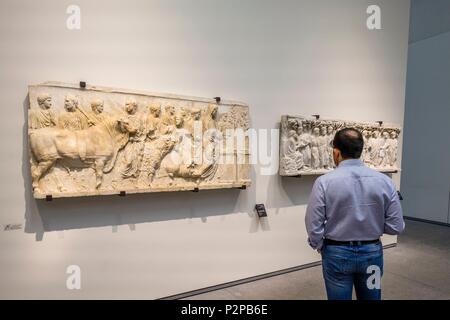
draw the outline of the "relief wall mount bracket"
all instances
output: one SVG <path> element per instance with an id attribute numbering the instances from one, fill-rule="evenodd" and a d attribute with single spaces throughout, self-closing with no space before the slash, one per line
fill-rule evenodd
<path id="1" fill-rule="evenodd" d="M 264 204 L 255 204 L 255 210 L 259 218 L 267 217 L 267 212 Z"/>

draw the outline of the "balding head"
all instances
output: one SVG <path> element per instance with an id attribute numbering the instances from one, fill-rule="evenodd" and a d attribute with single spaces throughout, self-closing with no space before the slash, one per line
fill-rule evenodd
<path id="1" fill-rule="evenodd" d="M 352 128 L 346 128 L 338 131 L 335 135 L 333 142 L 333 147 L 339 150 L 341 154 L 343 159 L 359 159 L 363 150 L 364 143 L 362 133 L 356 129 Z"/>

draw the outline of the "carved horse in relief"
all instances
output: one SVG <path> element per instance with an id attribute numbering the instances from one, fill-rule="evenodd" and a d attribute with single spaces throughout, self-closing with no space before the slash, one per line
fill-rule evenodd
<path id="1" fill-rule="evenodd" d="M 92 167 L 95 171 L 96 177 L 96 189 L 102 184 L 103 173 L 111 172 L 115 164 L 118 153 L 128 142 L 130 133 L 134 133 L 136 129 L 131 127 L 127 119 L 119 119 L 109 118 L 97 125 L 86 129 L 75 131 L 51 127 L 34 130 L 29 133 L 29 141 L 33 158 L 31 167 L 32 181 L 32 185 L 35 192 L 40 192 L 39 187 L 39 182 L 43 175 L 59 160 L 78 161 L 84 166 Z"/>

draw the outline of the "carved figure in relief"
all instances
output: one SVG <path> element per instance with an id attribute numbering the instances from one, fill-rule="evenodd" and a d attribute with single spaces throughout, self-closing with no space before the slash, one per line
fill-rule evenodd
<path id="1" fill-rule="evenodd" d="M 382 132 L 382 137 L 380 142 L 380 146 L 377 165 L 380 167 L 386 167 L 389 162 L 389 158 L 390 149 L 389 151 L 390 146 L 390 142 L 389 140 L 390 136 L 388 130 L 387 132 L 386 130 Z"/>
<path id="2" fill-rule="evenodd" d="M 320 157 L 320 153 L 319 149 L 320 145 L 320 141 L 319 136 L 320 138 L 320 130 L 318 127 L 314 127 L 312 131 L 313 134 L 311 138 L 311 157 L 312 169 L 317 170 L 319 169 L 321 164 Z"/>
<path id="3" fill-rule="evenodd" d="M 202 118 L 203 128 L 203 149 L 204 151 L 202 164 L 212 164 L 202 175 L 204 179 L 208 180 L 212 179 L 215 175 L 217 171 L 218 167 L 218 162 L 220 154 L 220 146 L 222 142 L 222 134 L 217 128 L 218 106 L 213 104 L 209 104 L 204 113 Z"/>
<path id="4" fill-rule="evenodd" d="M 104 103 L 101 99 L 96 99 L 91 102 L 90 107 L 91 105 L 91 110 L 87 115 L 88 120 L 88 124 L 89 126 L 93 126 L 97 125 L 106 119 L 106 117 L 104 113 L 103 114 L 104 107 Z"/>
<path id="5" fill-rule="evenodd" d="M 74 131 L 56 128 L 45 128 L 38 130 L 31 131 L 29 134 L 29 140 L 32 153 L 36 164 L 32 164 L 31 170 L 32 176 L 32 186 L 35 191 L 40 192 L 39 187 L 39 182 L 42 176 L 54 165 L 57 160 L 76 160 L 81 162 L 85 166 L 91 167 L 95 170 L 96 180 L 96 189 L 100 186 L 102 182 L 103 173 L 110 172 L 114 166 L 118 152 L 127 144 L 129 135 L 135 131 L 126 120 L 118 120 L 110 119 L 90 128 Z"/>
<path id="6" fill-rule="evenodd" d="M 197 134 L 201 131 L 203 130 L 203 126 L 201 116 L 201 109 L 197 108 L 191 108 L 187 110 L 184 111 L 189 115 L 184 119 L 184 127 L 192 136 L 193 137 L 196 129 L 198 131 Z"/>
<path id="7" fill-rule="evenodd" d="M 201 116 L 201 109 L 197 108 L 190 108 L 190 115 L 189 119 L 185 123 L 185 127 L 190 137 L 192 145 L 192 152 L 191 157 L 192 161 L 190 165 L 194 166 L 202 163 L 202 153 L 203 147 L 202 143 L 203 133 L 203 126 Z"/>
<path id="8" fill-rule="evenodd" d="M 310 169 L 312 165 L 311 161 L 312 157 L 311 152 L 311 136 L 308 132 L 308 124 L 304 123 L 298 128 L 299 142 L 299 149 L 302 154 L 303 161 L 304 165 L 304 170 L 308 170 Z"/>
<path id="9" fill-rule="evenodd" d="M 285 170 L 291 171 L 300 170 L 304 165 L 302 152 L 299 150 L 298 135 L 295 130 L 291 129 L 288 134 L 288 139 L 285 145 L 284 157 L 283 161 L 284 161 Z"/>
<path id="10" fill-rule="evenodd" d="M 139 170 L 142 158 L 142 151 L 144 146 L 145 134 L 143 126 L 141 114 L 137 113 L 138 106 L 136 101 L 132 100 L 128 100 L 125 105 L 125 110 L 127 114 L 127 118 L 128 122 L 133 129 L 134 127 L 134 132 L 130 134 L 129 141 L 124 150 L 124 168 L 122 171 L 122 178 L 137 178 L 139 174 Z"/>
<path id="11" fill-rule="evenodd" d="M 56 126 L 57 122 L 55 115 L 51 109 L 52 105 L 52 97 L 48 94 L 40 94 L 37 98 L 39 109 L 35 108 L 29 111 L 28 121 L 28 125 L 30 129 L 37 129 Z"/>
<path id="12" fill-rule="evenodd" d="M 327 131 L 326 126 L 321 126 L 320 129 L 320 135 L 318 138 L 319 147 L 320 167 L 325 169 L 329 169 L 329 165 L 328 160 L 329 160 L 328 147 L 328 142 Z"/>
<path id="13" fill-rule="evenodd" d="M 88 128 L 87 116 L 81 111 L 80 112 L 78 101 L 76 97 L 72 95 L 67 95 L 65 99 L 64 106 L 66 112 L 61 114 L 58 119 L 58 127 L 62 129 L 66 129 L 74 131 Z"/>
<path id="14" fill-rule="evenodd" d="M 218 112 L 218 107 L 217 105 L 209 104 L 203 115 L 202 119 L 203 125 L 203 131 L 205 132 L 210 129 L 216 129 L 216 125 Z"/>
<path id="15" fill-rule="evenodd" d="M 175 114 L 175 124 L 177 129 L 173 134 L 175 138 L 178 141 L 170 155 L 173 161 L 170 163 L 171 169 L 174 165 L 174 163 L 188 163 L 192 165 L 193 163 L 192 152 L 193 154 L 193 133 L 188 130 L 189 125 L 186 123 L 190 123 L 192 120 L 191 109 L 182 107 Z"/>
<path id="16" fill-rule="evenodd" d="M 379 159 L 380 149 L 382 141 L 380 138 L 380 133 L 378 129 L 374 129 L 372 132 L 372 136 L 369 140 L 370 159 L 370 163 L 368 164 L 372 166 L 372 167 L 376 167 L 379 162 Z"/>
<path id="17" fill-rule="evenodd" d="M 394 168 L 397 161 L 398 145 L 398 131 L 394 130 L 392 130 L 390 134 L 389 147 L 388 157 L 389 161 L 388 162 L 390 167 Z"/>
<path id="18" fill-rule="evenodd" d="M 179 163 L 175 162 L 176 163 L 167 163 L 165 168 L 167 173 L 169 177 L 173 178 L 178 177 L 188 179 L 193 179 L 198 185 L 202 179 L 211 179 L 215 173 L 216 163 L 209 163 L 207 162 L 199 164 L 194 163 L 190 164 Z M 211 142 L 214 142 L 216 140 L 213 138 L 211 138 Z M 215 151 L 213 148 L 213 152 Z"/>
<path id="19" fill-rule="evenodd" d="M 175 107 L 169 104 L 165 106 L 163 116 L 162 114 L 161 121 L 161 134 L 166 134 L 170 133 L 174 130 L 176 123 L 175 119 L 175 115 L 176 111 L 175 112 Z"/>
<path id="20" fill-rule="evenodd" d="M 214 178 L 218 169 L 218 162 L 220 155 L 220 146 L 222 135 L 218 130 L 212 128 L 205 133 L 205 137 L 203 159 L 201 164 L 202 168 L 201 167 L 199 171 L 201 172 L 200 178 L 205 181 L 212 180 L 210 179 Z M 196 183 L 200 183 L 199 179 Z"/>
<path id="21" fill-rule="evenodd" d="M 145 160 L 145 169 L 139 177 L 139 187 L 146 187 L 151 186 L 156 173 L 158 169 L 159 169 L 163 159 L 168 155 L 179 141 L 179 139 L 174 135 L 162 135 L 157 139 L 152 142 L 151 147 L 151 151 L 148 156 Z"/>
<path id="22" fill-rule="evenodd" d="M 145 126 L 146 128 L 146 132 L 147 136 L 150 140 L 154 140 L 155 139 L 159 136 L 160 132 L 159 133 L 161 121 L 160 117 L 161 113 L 161 108 L 159 104 L 153 104 L 148 107 L 148 113 Z"/>
<path id="23" fill-rule="evenodd" d="M 145 131 L 146 141 L 144 141 L 144 145 L 142 155 L 141 167 L 138 174 L 138 186 L 143 188 L 145 187 L 149 187 L 151 184 L 156 171 L 159 164 L 155 158 L 159 153 L 158 148 L 158 143 L 161 138 L 160 127 L 161 129 L 161 108 L 160 104 L 152 104 L 148 106 L 148 114 L 145 123 Z"/>
<path id="24" fill-rule="evenodd" d="M 187 120 L 188 114 L 185 109 L 186 108 L 180 108 L 178 112 L 176 112 L 175 117 L 175 125 L 177 129 L 183 129 L 186 118 Z"/>
<path id="25" fill-rule="evenodd" d="M 164 166 L 167 174 L 170 178 L 181 178 L 193 180 L 198 184 L 202 181 L 208 181 L 214 177 L 218 169 L 219 145 L 221 138 L 221 134 L 215 129 L 217 125 L 217 106 L 210 105 L 202 111 L 200 108 L 194 107 L 181 109 L 175 114 L 177 130 L 177 135 L 179 141 L 168 156 Z"/>
<path id="26" fill-rule="evenodd" d="M 367 128 L 365 129 L 364 129 L 362 133 L 364 141 L 364 145 L 362 155 L 361 157 L 364 163 L 365 163 L 368 165 L 372 164 L 371 163 L 370 154 L 371 156 L 370 149 L 370 145 L 369 141 L 371 140 L 372 132 Z"/>
<path id="27" fill-rule="evenodd" d="M 328 163 L 328 168 L 331 169 L 335 167 L 333 156 L 333 142 L 335 133 L 334 132 L 334 128 L 332 125 L 328 125 L 327 130 L 327 143 Z"/>

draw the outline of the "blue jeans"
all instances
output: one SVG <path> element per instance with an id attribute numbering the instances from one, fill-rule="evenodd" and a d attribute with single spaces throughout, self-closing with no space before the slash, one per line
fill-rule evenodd
<path id="1" fill-rule="evenodd" d="M 381 242 L 378 243 L 359 245 L 324 245 L 321 252 L 323 273 L 327 294 L 329 300 L 352 300 L 353 285 L 355 288 L 357 300 L 381 300 L 381 278 L 383 274 L 383 250 Z"/>

